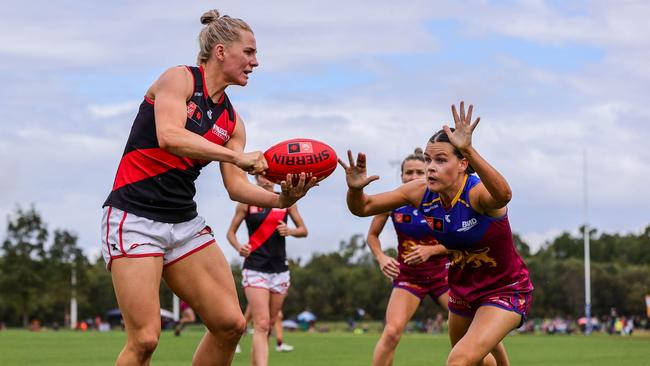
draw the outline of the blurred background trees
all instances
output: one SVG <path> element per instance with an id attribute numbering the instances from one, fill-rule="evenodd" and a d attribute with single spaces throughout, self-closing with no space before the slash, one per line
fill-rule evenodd
<path id="1" fill-rule="evenodd" d="M 0 321 L 10 326 L 26 326 L 31 319 L 38 319 L 44 324 L 66 325 L 69 315 L 72 270 L 76 270 L 77 284 L 76 292 L 80 319 L 102 316 L 109 310 L 117 307 L 110 276 L 101 257 L 88 258 L 79 245 L 77 235 L 64 229 L 50 230 L 34 207 L 28 209 L 18 208 L 7 220 L 7 228 L 0 252 Z M 339 250 L 331 253 L 317 253 L 303 263 L 298 259 L 290 261 L 292 284 L 284 309 L 287 319 L 308 308 L 323 320 L 346 320 L 351 318 L 358 307 L 364 309 L 369 319 L 382 320 L 391 290 L 391 283 L 381 272 L 366 246 L 364 235 L 358 234 L 339 243 Z M 642 233 L 622 234 L 599 233 L 594 228 L 591 232 L 592 313 L 597 316 L 608 314 L 611 307 L 615 307 L 620 314 L 645 315 L 644 296 L 650 292 L 650 224 Z M 582 316 L 584 303 L 583 237 L 564 232 L 532 254 L 529 246 L 518 234 L 514 235 L 515 245 L 528 264 L 535 288 L 531 317 Z M 424 319 L 442 311 L 433 301 L 427 299 L 415 315 L 414 319 Z M 171 291 L 163 284 L 160 291 L 162 308 L 172 309 Z M 231 264 L 243 307 L 246 303 L 240 287 L 241 269 L 239 261 Z M 396 252 L 390 243 L 383 243 L 390 255 L 395 256 Z"/>

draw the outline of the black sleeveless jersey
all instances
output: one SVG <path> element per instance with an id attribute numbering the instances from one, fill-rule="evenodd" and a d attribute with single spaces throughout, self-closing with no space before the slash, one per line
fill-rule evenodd
<path id="1" fill-rule="evenodd" d="M 202 168 L 211 162 L 174 155 L 160 148 L 157 138 L 154 111 L 154 101 L 145 96 L 134 122 L 122 157 L 117 172 L 112 190 L 103 206 L 112 206 L 133 214 L 160 222 L 177 223 L 190 220 L 197 216 L 196 204 L 193 199 L 196 192 L 194 183 Z M 186 129 L 201 136 L 218 145 L 224 145 L 230 138 L 236 125 L 236 113 L 225 92 L 216 105 L 210 98 L 205 85 L 203 68 L 186 66 L 193 76 L 194 82 L 194 91 L 191 99 L 187 101 L 187 119 L 185 125 Z"/>
<path id="2" fill-rule="evenodd" d="M 259 231 L 272 230 L 272 234 L 255 250 L 245 259 L 243 268 L 268 273 L 280 273 L 288 270 L 286 258 L 286 239 L 278 233 L 276 229 L 278 225 L 277 219 L 266 220 L 271 212 L 283 214 L 279 216 L 282 221 L 287 222 L 288 213 L 287 209 L 271 208 L 262 208 L 251 205 L 248 205 L 247 214 L 245 220 L 249 236 L 249 240 Z"/>

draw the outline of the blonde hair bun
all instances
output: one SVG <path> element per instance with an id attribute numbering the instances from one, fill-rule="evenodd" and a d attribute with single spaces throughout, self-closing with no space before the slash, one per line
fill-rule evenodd
<path id="1" fill-rule="evenodd" d="M 200 20 L 203 25 L 207 25 L 217 20 L 220 16 L 219 11 L 215 9 L 214 9 L 206 11 L 201 17 Z"/>

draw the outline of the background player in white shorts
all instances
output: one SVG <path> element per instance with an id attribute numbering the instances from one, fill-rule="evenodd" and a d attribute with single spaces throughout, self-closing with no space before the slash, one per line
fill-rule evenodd
<path id="1" fill-rule="evenodd" d="M 239 203 L 237 207 L 228 232 L 227 237 L 232 246 L 245 258 L 242 274 L 242 282 L 252 315 L 254 326 L 252 361 L 253 365 L 266 365 L 268 361 L 268 338 L 269 332 L 276 321 L 290 285 L 290 277 L 286 259 L 286 236 L 307 237 L 307 229 L 298 211 L 297 206 L 293 205 L 286 209 L 261 208 L 257 206 Z M 248 244 L 241 244 L 236 237 L 236 232 L 244 220 L 249 234 Z M 257 174 L 256 179 L 259 186 L 270 192 L 274 190 L 274 184 L 262 176 Z M 291 217 L 296 228 L 288 228 L 287 223 L 287 217 Z"/>

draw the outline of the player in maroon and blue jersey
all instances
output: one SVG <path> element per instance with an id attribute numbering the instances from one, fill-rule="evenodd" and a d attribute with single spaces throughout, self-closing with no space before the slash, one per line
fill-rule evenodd
<path id="1" fill-rule="evenodd" d="M 203 167 L 212 161 L 219 161 L 224 185 L 231 199 L 264 207 L 290 207 L 316 183 L 315 177 L 307 183 L 304 172 L 297 185 L 293 187 L 290 176 L 281 185 L 281 194 L 269 192 L 248 182 L 245 172 L 259 174 L 268 167 L 261 151 L 244 153 L 246 137 L 243 123 L 224 91 L 230 85 L 245 86 L 253 69 L 258 66 L 255 38 L 251 29 L 243 20 L 219 15 L 218 11 L 210 10 L 200 18 L 204 26 L 199 35 L 198 67 L 180 66 L 168 69 L 147 90 L 132 127 L 111 192 L 105 202 L 102 223 L 102 252 L 111 273 L 117 300 L 125 321 L 126 343 L 116 361 L 116 365 L 149 365 L 161 332 L 159 289 L 161 279 L 200 316 L 207 329 L 193 357 L 192 365 L 230 365 L 238 341 L 246 327 L 239 303 L 230 267 L 215 242 L 211 229 L 196 211 L 194 182 Z"/>
<path id="2" fill-rule="evenodd" d="M 424 298 L 429 295 L 446 310 L 448 299 L 447 268 L 448 262 L 445 248 L 434 239 L 426 220 L 417 207 L 406 205 L 389 212 L 376 215 L 371 222 L 367 239 L 368 245 L 379 264 L 382 273 L 392 280 L 393 288 L 386 311 L 385 326 L 381 337 L 375 347 L 372 365 L 392 365 L 395 351 L 406 326 Z M 416 179 L 423 179 L 425 174 L 425 163 L 422 151 L 419 147 L 415 152 L 404 159 L 401 166 L 401 179 L 404 184 Z M 398 238 L 398 255 L 396 259 L 383 253 L 379 236 L 390 216 Z"/>
<path id="3" fill-rule="evenodd" d="M 392 191 L 374 195 L 365 195 L 363 188 L 378 177 L 366 177 L 366 156 L 360 152 L 355 163 L 352 153 L 348 151 L 349 165 L 339 161 L 345 170 L 348 187 L 347 201 L 350 212 L 361 217 L 376 214 L 408 204 L 418 206 L 432 230 L 434 236 L 449 252 L 451 263 L 448 276 L 450 289 L 449 298 L 449 335 L 453 347 L 447 361 L 447 365 L 479 365 L 494 362 L 486 357 L 510 331 L 522 324 L 528 314 L 533 289 L 528 270 L 514 246 L 506 206 L 513 194 L 505 178 L 482 157 L 471 144 L 472 134 L 480 119 L 471 122 L 472 105 L 465 114 L 464 102 L 460 103 L 460 115 L 452 105 L 455 130 L 446 126 L 431 137 L 424 152 L 426 163 L 426 180 L 414 180 Z M 497 364 L 507 364 L 507 359 L 496 357 Z M 479 176 L 470 175 L 474 170 Z"/>

